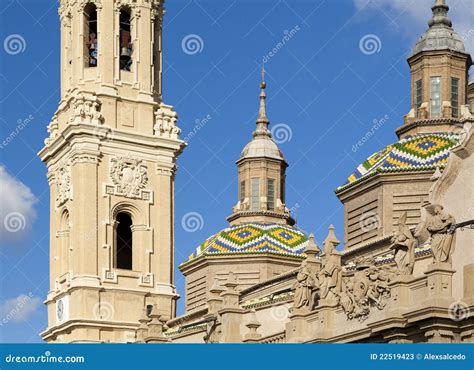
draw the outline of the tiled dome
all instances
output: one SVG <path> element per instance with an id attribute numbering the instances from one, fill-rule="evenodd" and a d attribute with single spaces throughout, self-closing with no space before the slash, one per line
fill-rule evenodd
<path id="1" fill-rule="evenodd" d="M 450 151 L 458 143 L 460 138 L 458 134 L 454 133 L 432 133 L 430 134 L 421 134 L 407 137 L 393 144 L 374 154 L 361 164 L 357 168 L 353 174 L 349 176 L 347 182 L 335 191 L 339 191 L 346 188 L 360 180 L 376 173 L 385 172 L 392 172 L 411 171 L 435 169 L 437 167 L 444 167 L 447 163 Z"/>
<path id="2" fill-rule="evenodd" d="M 302 256 L 306 247 L 309 238 L 299 229 L 285 225 L 275 224 L 249 223 L 247 224 L 231 226 L 213 235 L 200 245 L 193 254 L 189 256 L 189 261 L 204 255 L 248 254 L 270 254 L 292 256 Z"/>

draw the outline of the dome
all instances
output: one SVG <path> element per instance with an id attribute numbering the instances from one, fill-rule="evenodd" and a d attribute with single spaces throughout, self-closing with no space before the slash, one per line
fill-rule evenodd
<path id="1" fill-rule="evenodd" d="M 302 257 L 308 242 L 308 237 L 299 229 L 285 225 L 277 224 L 249 223 L 245 224 L 231 226 L 211 236 L 196 249 L 196 252 L 189 256 L 188 262 L 202 256 L 225 255 L 254 254 L 269 254 L 294 257 Z"/>
<path id="2" fill-rule="evenodd" d="M 450 152 L 453 147 L 457 145 L 460 139 L 460 135 L 455 133 L 430 133 L 426 134 L 420 134 L 413 136 L 409 136 L 393 144 L 374 154 L 361 164 L 357 168 L 353 174 L 349 176 L 347 182 L 335 190 L 338 192 L 346 189 L 359 181 L 377 173 L 392 172 L 414 171 L 431 170 L 437 167 L 444 167 L 447 163 Z"/>
<path id="3" fill-rule="evenodd" d="M 432 19 L 428 22 L 429 28 L 419 39 L 416 44 L 413 51 L 413 55 L 425 51 L 448 50 L 465 53 L 465 47 L 462 38 L 453 30 L 451 21 L 448 15 L 449 7 L 446 5 L 445 0 L 437 0 L 433 7 L 432 6 L 433 15 Z"/>
<path id="4" fill-rule="evenodd" d="M 413 55 L 425 51 L 446 50 L 450 50 L 464 53 L 465 49 L 464 44 L 462 39 L 452 28 L 448 27 L 443 27 L 435 28 L 433 27 L 426 31 L 420 38 L 417 42 L 415 46 L 413 51 Z"/>
<path id="5" fill-rule="evenodd" d="M 245 146 L 241 153 L 240 159 L 249 158 L 253 158 L 262 157 L 271 158 L 279 160 L 285 160 L 283 155 L 281 151 L 273 140 L 266 136 L 261 137 L 256 137 Z"/>

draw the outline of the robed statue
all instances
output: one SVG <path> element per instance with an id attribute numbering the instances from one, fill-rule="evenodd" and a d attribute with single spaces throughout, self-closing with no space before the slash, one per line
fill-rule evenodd
<path id="1" fill-rule="evenodd" d="M 454 239 L 454 231 L 455 219 L 450 215 L 444 212 L 442 205 L 432 205 L 426 208 L 431 215 L 427 221 L 426 227 L 431 237 L 431 247 L 434 259 L 434 263 L 442 262 L 447 263 L 451 263 L 451 255 L 453 251 Z"/>
<path id="2" fill-rule="evenodd" d="M 407 219 L 407 212 L 405 212 L 399 217 L 398 229 L 394 233 L 391 240 L 392 246 L 389 248 L 394 251 L 394 258 L 399 272 L 405 275 L 410 275 L 413 273 L 414 263 L 415 249 L 417 242 L 406 223 Z"/>
<path id="3" fill-rule="evenodd" d="M 312 303 L 312 292 L 316 285 L 316 279 L 311 273 L 310 269 L 308 268 L 307 261 L 303 261 L 300 269 L 297 275 L 296 280 L 297 280 L 294 285 L 295 292 L 294 303 L 294 308 L 300 308 L 304 307 L 311 308 Z"/>

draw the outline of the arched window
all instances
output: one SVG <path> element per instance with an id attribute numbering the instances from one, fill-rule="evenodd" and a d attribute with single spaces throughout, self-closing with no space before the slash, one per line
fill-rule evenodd
<path id="1" fill-rule="evenodd" d="M 131 216 L 127 213 L 122 212 L 117 214 L 116 221 L 117 222 L 115 240 L 115 267 L 121 269 L 125 269 L 132 270 L 132 251 L 133 247 L 132 228 L 132 220 Z"/>
<path id="2" fill-rule="evenodd" d="M 97 23 L 97 10 L 96 6 L 92 3 L 88 3 L 84 9 L 84 37 L 85 41 L 84 46 L 85 48 L 84 53 L 85 67 L 97 67 L 98 61 L 98 53 L 97 30 L 98 30 Z"/>
<path id="3" fill-rule="evenodd" d="M 120 70 L 131 71 L 132 63 L 132 51 L 131 24 L 131 11 L 129 7 L 125 7 L 120 10 L 119 22 L 120 32 Z"/>

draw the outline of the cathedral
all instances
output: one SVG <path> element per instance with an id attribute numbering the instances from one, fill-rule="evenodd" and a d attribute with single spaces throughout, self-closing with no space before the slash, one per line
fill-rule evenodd
<path id="1" fill-rule="evenodd" d="M 321 247 L 299 228 L 285 203 L 286 169 L 290 165 L 272 137 L 266 106 L 266 85 L 263 70 L 255 129 L 237 161 L 236 202 L 227 219 L 229 226 L 205 239 L 185 261 L 176 261 L 185 279 L 185 313 L 180 316 L 175 315 L 178 296 L 174 283 L 174 190 L 177 159 L 185 149 L 175 110 L 162 100 L 162 39 L 164 8 L 163 0 L 61 0 L 59 11 L 61 23 L 61 102 L 49 125 L 47 138 L 39 156 L 46 165 L 50 192 L 50 287 L 46 300 L 49 324 L 40 337 L 53 343 L 474 343 L 474 155 L 474 80 L 468 81 L 472 60 L 460 36 L 454 31 L 445 0 L 435 0 L 427 30 L 418 40 L 408 60 L 411 76 L 411 109 L 395 132 L 398 140 L 375 153 L 357 167 L 334 192 L 344 206 L 344 230 L 329 229 Z M 343 239 L 343 249 L 339 247 L 338 233 Z"/>

